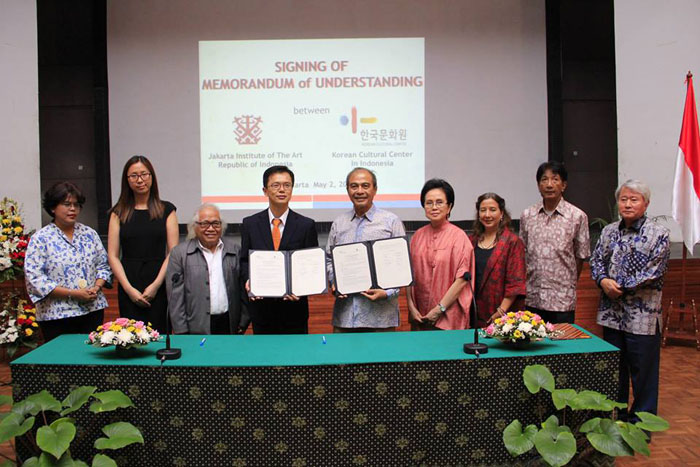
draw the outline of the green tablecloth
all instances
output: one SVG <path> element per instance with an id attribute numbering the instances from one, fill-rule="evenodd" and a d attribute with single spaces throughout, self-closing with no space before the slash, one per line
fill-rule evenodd
<path id="1" fill-rule="evenodd" d="M 246 367 L 265 366 L 292 366 L 431 361 L 473 359 L 477 357 L 463 353 L 462 344 L 473 341 L 473 331 L 396 332 L 347 334 L 274 336 L 267 335 L 223 336 L 203 336 L 185 335 L 172 337 L 171 346 L 182 349 L 182 359 L 165 362 L 166 366 L 242 366 Z M 125 359 L 117 356 L 113 347 L 100 348 L 84 345 L 85 335 L 64 335 L 13 362 L 14 365 L 29 364 L 68 365 L 145 365 L 156 366 L 161 363 L 155 358 L 156 350 L 165 346 L 163 342 L 151 344 L 138 350 L 132 358 Z M 615 351 L 615 347 L 596 337 L 588 339 L 561 341 L 546 340 L 534 343 L 526 350 L 515 350 L 493 339 L 479 339 L 489 346 L 489 351 L 480 358 L 504 358 L 561 354 Z M 200 345 L 204 337 L 205 343 Z"/>

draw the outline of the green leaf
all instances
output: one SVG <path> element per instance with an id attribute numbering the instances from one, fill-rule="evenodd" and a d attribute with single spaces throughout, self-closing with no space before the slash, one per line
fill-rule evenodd
<path id="1" fill-rule="evenodd" d="M 503 441 L 506 448 L 511 455 L 515 457 L 531 450 L 534 445 L 533 439 L 538 430 L 535 425 L 528 425 L 523 433 L 521 421 L 515 420 L 503 430 Z"/>
<path id="2" fill-rule="evenodd" d="M 567 405 L 576 397 L 577 393 L 574 389 L 557 389 L 552 392 L 552 399 L 555 406 L 557 410 L 561 410 Z"/>
<path id="3" fill-rule="evenodd" d="M 642 430 L 631 424 L 627 423 L 619 423 L 619 429 L 620 433 L 625 442 L 635 451 L 646 456 L 650 456 L 650 451 L 647 442 L 647 436 Z"/>
<path id="4" fill-rule="evenodd" d="M 39 467 L 39 458 L 35 456 L 24 461 L 22 465 L 22 467 Z"/>
<path id="5" fill-rule="evenodd" d="M 576 442 L 574 437 L 570 432 L 564 431 L 559 432 L 556 437 L 552 437 L 550 432 L 541 429 L 534 437 L 534 443 L 537 451 L 548 464 L 557 467 L 567 464 L 573 457 L 576 453 Z"/>
<path id="6" fill-rule="evenodd" d="M 559 420 L 555 415 L 551 415 L 546 421 L 542 423 L 542 429 L 546 432 L 548 432 L 553 439 L 561 432 L 571 432 L 570 428 L 564 425 L 559 427 Z"/>
<path id="7" fill-rule="evenodd" d="M 100 438 L 95 441 L 94 446 L 97 450 L 112 449 L 119 449 L 134 443 L 145 443 L 139 429 L 130 423 L 126 422 L 117 422 L 103 427 L 102 430 L 108 438 Z"/>
<path id="8" fill-rule="evenodd" d="M 40 410 L 40 407 L 32 401 L 24 400 L 13 405 L 11 411 L 19 414 L 23 416 L 29 414 L 33 415 L 37 415 Z"/>
<path id="9" fill-rule="evenodd" d="M 592 431 L 596 431 L 600 432 L 600 428 L 599 427 L 601 419 L 600 417 L 595 417 L 585 422 L 580 426 L 579 431 L 583 433 L 587 433 Z"/>
<path id="10" fill-rule="evenodd" d="M 3 443 L 15 437 L 21 436 L 32 428 L 35 421 L 35 417 L 30 417 L 25 419 L 25 416 L 17 413 L 12 412 L 0 422 L 0 443 Z"/>
<path id="11" fill-rule="evenodd" d="M 92 395 L 99 400 L 94 402 L 90 406 L 90 412 L 97 413 L 116 410 L 118 408 L 134 407 L 134 405 L 130 398 L 120 390 L 111 390 L 94 394 Z"/>
<path id="12" fill-rule="evenodd" d="M 88 401 L 90 397 L 97 389 L 95 386 L 82 386 L 75 389 L 62 401 L 62 406 L 66 408 L 61 413 L 62 417 L 79 409 Z"/>
<path id="13" fill-rule="evenodd" d="M 669 423 L 664 419 L 658 416 L 651 413 L 645 412 L 636 412 L 635 415 L 639 417 L 641 421 L 636 423 L 635 422 L 636 427 L 652 432 L 664 431 L 669 428 Z"/>
<path id="14" fill-rule="evenodd" d="M 538 392 L 542 388 L 550 392 L 554 390 L 555 386 L 554 377 L 546 366 L 540 365 L 529 365 L 524 369 L 523 376 L 524 382 L 529 392 L 533 394 Z"/>
<path id="15" fill-rule="evenodd" d="M 594 448 L 603 453 L 613 457 L 633 455 L 633 450 L 624 442 L 617 424 L 611 420 L 607 419 L 601 419 L 597 432 L 589 432 L 586 436 L 589 441 Z"/>
<path id="16" fill-rule="evenodd" d="M 0 407 L 6 405 L 10 405 L 11 407 L 13 403 L 13 399 L 11 395 L 0 395 Z"/>
<path id="17" fill-rule="evenodd" d="M 69 447 L 71 442 L 74 438 L 76 433 L 76 429 L 74 425 L 70 423 L 61 423 L 54 427 L 50 426 L 43 426 L 37 431 L 36 440 L 37 444 L 42 450 L 51 454 L 58 460 Z"/>
<path id="18" fill-rule="evenodd" d="M 1 467 L 14 467 L 16 464 L 13 462 L 9 460 L 4 460 L 0 466 Z M 27 463 L 23 464 L 26 465 L 26 464 Z"/>
<path id="19" fill-rule="evenodd" d="M 78 460 L 73 460 L 68 450 L 59 460 L 55 465 L 57 467 L 89 467 L 85 462 Z"/>
<path id="20" fill-rule="evenodd" d="M 26 401 L 34 403 L 38 408 L 39 411 L 49 411 L 60 412 L 62 408 L 61 403 L 57 400 L 46 390 L 43 390 L 40 392 L 32 395 L 26 398 Z"/>
<path id="21" fill-rule="evenodd" d="M 68 417 L 62 417 L 52 422 L 49 426 L 55 430 L 57 426 L 62 423 L 68 423 L 75 424 L 75 419 Z"/>
<path id="22" fill-rule="evenodd" d="M 93 459 L 92 463 L 92 467 L 117 467 L 117 463 L 112 459 L 110 457 L 103 454 L 97 454 Z"/>
<path id="23" fill-rule="evenodd" d="M 570 402 L 570 406 L 575 410 L 587 410 L 608 411 L 612 411 L 615 403 L 607 398 L 607 396 L 595 391 L 582 391 Z"/>

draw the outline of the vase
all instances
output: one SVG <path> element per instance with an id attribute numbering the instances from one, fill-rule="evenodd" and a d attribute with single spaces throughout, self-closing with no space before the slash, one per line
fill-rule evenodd
<path id="1" fill-rule="evenodd" d="M 519 339 L 515 341 L 509 340 L 505 340 L 501 342 L 503 342 L 510 347 L 514 349 L 521 350 L 523 350 L 529 348 L 531 341 L 530 339 Z"/>
<path id="2" fill-rule="evenodd" d="M 135 356 L 138 352 L 138 347 L 134 346 L 130 347 L 126 347 L 118 345 L 116 345 L 115 348 L 116 355 L 121 358 L 130 358 Z"/>

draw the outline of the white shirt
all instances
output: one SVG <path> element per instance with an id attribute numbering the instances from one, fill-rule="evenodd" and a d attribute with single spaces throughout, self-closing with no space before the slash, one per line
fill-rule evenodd
<path id="1" fill-rule="evenodd" d="M 284 230 L 284 226 L 286 225 L 286 221 L 289 213 L 289 209 L 288 209 L 278 218 L 282 221 L 279 227 L 280 231 L 280 239 L 282 235 Z M 273 220 L 276 218 L 268 207 L 268 212 L 269 222 L 271 231 L 271 233 L 274 227 Z"/>
<path id="2" fill-rule="evenodd" d="M 228 300 L 222 265 L 223 257 L 222 258 L 223 242 L 220 238 L 219 241 L 213 252 L 206 248 L 198 241 L 199 248 L 207 262 L 209 278 L 210 302 L 210 315 L 216 315 L 228 312 Z"/>

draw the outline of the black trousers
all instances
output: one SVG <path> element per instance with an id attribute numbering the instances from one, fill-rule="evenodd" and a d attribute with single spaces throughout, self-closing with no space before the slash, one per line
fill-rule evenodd
<path id="1" fill-rule="evenodd" d="M 230 325 L 230 321 L 229 312 L 227 312 L 222 314 L 210 315 L 210 330 L 211 334 L 216 335 L 226 335 L 231 334 Z"/>
<path id="2" fill-rule="evenodd" d="M 629 422 L 637 422 L 636 412 L 642 411 L 656 414 L 658 405 L 659 373 L 661 335 L 657 324 L 656 335 L 638 335 L 606 327 L 602 327 L 604 340 L 620 349 L 621 353 L 619 376 L 619 390 L 616 401 L 627 403 L 629 398 L 629 383 L 631 378 L 633 394 L 634 399 L 629 412 Z"/>
<path id="3" fill-rule="evenodd" d="M 54 320 L 38 321 L 44 337 L 45 343 L 63 334 L 85 334 L 87 336 L 90 332 L 95 331 L 98 326 L 103 324 L 104 318 L 104 308 L 81 316 Z"/>
<path id="4" fill-rule="evenodd" d="M 559 323 L 569 323 L 573 324 L 575 320 L 575 310 L 564 312 L 544 310 L 528 306 L 525 306 L 526 310 L 530 311 L 539 315 L 546 322 L 550 322 L 554 324 Z"/>

